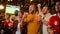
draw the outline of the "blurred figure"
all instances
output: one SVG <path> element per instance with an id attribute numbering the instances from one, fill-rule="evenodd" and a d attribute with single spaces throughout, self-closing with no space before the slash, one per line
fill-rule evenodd
<path id="1" fill-rule="evenodd" d="M 56 15 L 51 16 L 48 22 L 48 30 L 50 34 L 60 34 L 60 11 L 58 11 Z"/>
<path id="2" fill-rule="evenodd" d="M 57 0 L 55 7 L 56 13 L 59 9 L 60 11 L 60 2 L 58 1 Z"/>
<path id="3" fill-rule="evenodd" d="M 0 20 L 0 34 L 4 34 L 4 28 L 3 30 L 4 26 L 3 28 L 3 23 L 1 19 Z"/>
<path id="4" fill-rule="evenodd" d="M 18 11 L 17 9 L 15 12 L 15 13 L 13 21 L 13 29 L 12 27 L 13 31 L 12 29 L 13 33 L 11 34 L 16 34 L 17 28 L 19 22 Z"/>
<path id="5" fill-rule="evenodd" d="M 41 4 L 39 4 L 37 5 L 39 12 L 39 14 L 43 17 L 41 18 L 40 18 L 42 23 L 41 24 L 41 30 L 42 28 L 41 32 L 40 30 L 41 34 L 48 34 L 47 27 L 48 21 L 51 14 L 49 13 L 49 9 L 48 5 L 45 5 L 42 9 L 41 11 Z"/>
<path id="6" fill-rule="evenodd" d="M 24 18 L 21 23 L 21 26 L 25 26 L 23 25 L 27 24 L 27 34 L 40 34 L 39 30 L 40 28 L 39 20 L 40 21 L 37 17 L 41 18 L 39 17 L 42 17 L 37 14 L 36 13 L 36 9 L 34 4 L 33 4 L 29 6 L 29 11 L 28 15 L 24 15 Z"/>
<path id="7" fill-rule="evenodd" d="M 50 34 L 60 34 L 60 2 L 58 1 L 57 0 L 55 7 L 55 9 L 57 13 L 51 16 L 48 22 L 48 30 Z"/>
<path id="8" fill-rule="evenodd" d="M 26 24 L 23 26 L 21 26 L 21 31 L 22 29 L 21 34 L 27 34 L 27 23 L 25 21 Z M 23 21 L 24 17 L 25 17 L 29 14 L 26 12 L 24 12 L 24 14 L 21 20 L 21 23 Z M 23 22 L 22 24 L 24 24 Z"/>
<path id="9" fill-rule="evenodd" d="M 6 21 L 5 19 L 4 26 L 4 34 L 11 34 L 12 30 L 11 32 L 12 24 L 12 22 L 10 20 L 10 14 L 6 14 L 5 17 Z"/>
<path id="10" fill-rule="evenodd" d="M 21 34 L 22 33 L 20 27 L 20 22 L 22 18 L 23 14 L 21 11 L 17 13 L 19 14 L 18 15 L 19 19 L 18 17 L 19 22 L 17 26 L 17 29 L 16 34 Z"/>

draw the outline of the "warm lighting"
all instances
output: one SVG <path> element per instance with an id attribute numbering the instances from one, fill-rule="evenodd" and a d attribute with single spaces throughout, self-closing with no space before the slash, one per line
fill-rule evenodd
<path id="1" fill-rule="evenodd" d="M 11 1 L 13 0 L 9 0 L 7 1 Z"/>
<path id="2" fill-rule="evenodd" d="M 9 1 L 11 0 L 7 0 Z"/>
<path id="3" fill-rule="evenodd" d="M 34 0 L 29 0 L 32 1 Z"/>
<path id="4" fill-rule="evenodd" d="M 23 5 L 20 6 L 23 7 Z"/>
<path id="5" fill-rule="evenodd" d="M 0 1 L 2 2 L 3 0 Z"/>
<path id="6" fill-rule="evenodd" d="M 0 5 L 0 10 L 5 8 L 4 7 L 3 5 Z"/>

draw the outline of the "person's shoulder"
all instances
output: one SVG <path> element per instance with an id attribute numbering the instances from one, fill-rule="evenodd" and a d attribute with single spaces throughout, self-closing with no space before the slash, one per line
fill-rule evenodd
<path id="1" fill-rule="evenodd" d="M 51 15 L 54 16 L 56 16 L 56 14 Z"/>
<path id="2" fill-rule="evenodd" d="M 32 14 L 28 14 L 27 17 L 29 18 L 31 18 L 35 15 Z"/>
<path id="3" fill-rule="evenodd" d="M 49 17 L 52 19 L 56 18 L 56 14 L 54 14 Z"/>

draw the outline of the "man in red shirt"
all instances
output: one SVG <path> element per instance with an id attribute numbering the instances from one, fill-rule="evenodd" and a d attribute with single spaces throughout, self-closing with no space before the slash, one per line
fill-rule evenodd
<path id="1" fill-rule="evenodd" d="M 55 14 L 52 16 L 50 18 L 48 22 L 48 32 L 51 34 L 60 34 L 60 1 L 57 1 L 55 6 L 56 14 Z"/>
<path id="2" fill-rule="evenodd" d="M 60 34 L 60 9 L 57 9 L 59 6 L 60 8 L 60 3 L 58 6 L 58 7 L 56 7 L 56 12 L 58 12 L 56 14 L 51 16 L 48 22 L 48 30 L 49 34 Z M 55 3 L 58 4 L 59 2 Z"/>

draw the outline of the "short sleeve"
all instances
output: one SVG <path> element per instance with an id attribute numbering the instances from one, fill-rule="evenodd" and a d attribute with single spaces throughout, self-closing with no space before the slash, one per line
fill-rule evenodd
<path id="1" fill-rule="evenodd" d="M 50 17 L 48 21 L 48 26 L 51 26 L 52 28 L 53 24 L 53 17 Z"/>

